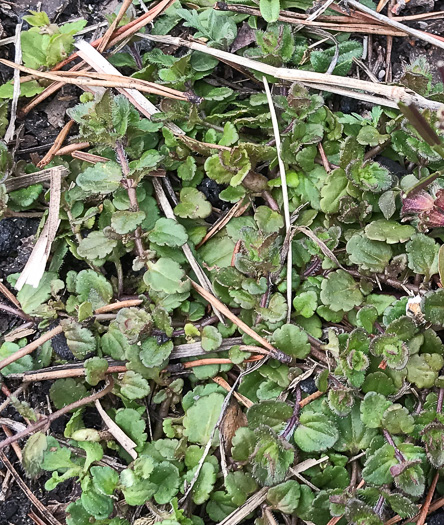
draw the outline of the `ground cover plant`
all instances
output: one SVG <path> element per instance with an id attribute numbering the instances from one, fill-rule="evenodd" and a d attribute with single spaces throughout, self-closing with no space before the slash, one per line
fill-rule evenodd
<path id="1" fill-rule="evenodd" d="M 152 5 L 126 1 L 109 14 L 96 41 L 87 37 L 89 19 L 55 18 L 42 11 L 29 11 L 14 29 L 9 54 L 0 60 L 4 82 L 0 87 L 0 222 L 2 339 L 0 358 L 2 388 L 0 457 L 4 471 L 3 494 L 15 484 L 33 504 L 29 523 L 80 525 L 184 525 L 253 523 L 257 525 L 423 523 L 444 504 L 444 414 L 444 288 L 444 207 L 443 84 L 435 80 L 441 71 L 422 58 L 404 66 L 393 89 L 389 70 L 378 77 L 364 64 L 370 37 L 390 42 L 412 35 L 442 49 L 442 39 L 391 18 L 402 9 L 390 2 L 390 18 L 379 14 L 384 7 L 365 2 L 373 16 L 329 2 L 323 5 L 291 0 L 221 4 L 162 1 Z M 54 139 L 29 151 L 19 146 L 39 122 L 31 119 L 49 99 L 62 107 Z"/>

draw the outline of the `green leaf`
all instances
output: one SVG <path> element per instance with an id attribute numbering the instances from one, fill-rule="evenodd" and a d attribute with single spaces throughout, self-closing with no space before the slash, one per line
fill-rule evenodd
<path id="1" fill-rule="evenodd" d="M 155 263 L 148 261 L 148 270 L 144 275 L 143 279 L 148 286 L 154 290 L 171 294 L 178 292 L 188 291 L 182 280 L 185 274 L 178 263 L 171 259 L 167 258 L 161 258 Z"/>
<path id="2" fill-rule="evenodd" d="M 92 270 L 82 270 L 77 275 L 75 283 L 75 290 L 78 295 L 79 300 L 82 302 L 90 302 L 94 310 L 110 303 L 113 295 L 113 290 L 111 285 L 104 276 Z"/>
<path id="3" fill-rule="evenodd" d="M 300 417 L 299 424 L 294 433 L 294 441 L 299 448 L 305 452 L 317 452 L 326 450 L 335 444 L 339 436 L 337 428 L 333 425 L 331 420 L 326 416 L 322 414 L 310 412 L 304 412 Z"/>
<path id="4" fill-rule="evenodd" d="M 111 220 L 111 226 L 116 233 L 123 235 L 127 234 L 135 230 L 144 220 L 146 216 L 144 211 L 117 211 L 112 214 Z"/>
<path id="5" fill-rule="evenodd" d="M 86 511 L 97 519 L 104 519 L 108 517 L 111 513 L 113 509 L 113 503 L 112 499 L 108 496 L 99 493 L 94 490 L 88 489 L 90 490 L 83 490 L 80 499 L 82 504 Z"/>
<path id="6" fill-rule="evenodd" d="M 184 181 L 191 181 L 194 177 L 196 173 L 197 168 L 195 158 L 189 155 L 184 163 L 183 161 L 178 168 L 177 171 L 178 176 Z"/>
<path id="7" fill-rule="evenodd" d="M 345 515 L 348 523 L 356 524 L 377 525 L 383 525 L 383 522 L 377 513 L 369 506 L 365 504 L 361 501 L 357 499 L 351 499 L 347 504 L 345 508 Z"/>
<path id="8" fill-rule="evenodd" d="M 232 122 L 228 121 L 224 125 L 223 134 L 221 140 L 219 141 L 219 145 L 228 146 L 232 146 L 239 140 L 239 136 L 235 126 Z"/>
<path id="9" fill-rule="evenodd" d="M 78 359 L 83 359 L 88 355 L 96 352 L 96 341 L 91 331 L 83 327 L 71 319 L 68 318 L 61 321 L 60 325 L 62 326 L 64 335 L 65 335 L 67 344 L 74 356 Z"/>
<path id="10" fill-rule="evenodd" d="M 140 338 L 148 334 L 150 334 L 153 326 L 152 318 L 150 314 L 143 309 L 142 308 L 122 308 L 117 314 L 115 325 L 111 324 L 110 329 L 118 329 L 127 339 L 127 343 L 133 344 L 138 342 Z M 126 346 L 125 350 L 129 350 L 129 346 Z"/>
<path id="11" fill-rule="evenodd" d="M 69 504 L 66 509 L 67 516 L 66 521 L 67 525 L 89 525 L 91 516 L 84 508 L 79 498 L 78 500 L 74 502 Z"/>
<path id="12" fill-rule="evenodd" d="M 205 462 L 203 465 L 192 491 L 192 498 L 193 502 L 197 505 L 201 505 L 208 500 L 216 482 L 217 477 L 217 473 L 215 467 L 210 462 Z M 194 469 L 188 473 L 194 475 Z"/>
<path id="13" fill-rule="evenodd" d="M 92 475 L 94 487 L 100 494 L 107 495 L 112 495 L 117 486 L 119 479 L 119 474 L 115 470 L 108 466 L 93 466 L 90 470 L 90 474 Z"/>
<path id="14" fill-rule="evenodd" d="M 321 190 L 320 208 L 324 213 L 331 214 L 338 213 L 341 198 L 347 195 L 347 186 L 349 182 L 343 169 L 339 168 L 332 171 L 328 176 Z"/>
<path id="15" fill-rule="evenodd" d="M 161 366 L 168 358 L 171 353 L 173 349 L 173 341 L 168 341 L 162 344 L 158 344 L 157 339 L 153 337 L 148 337 L 142 341 L 140 353 L 140 358 L 143 364 L 148 368 Z"/>
<path id="16" fill-rule="evenodd" d="M 438 289 L 438 290 L 429 292 L 423 297 L 421 305 L 421 310 L 424 315 L 425 319 L 429 322 L 435 325 L 444 326 L 444 289 Z"/>
<path id="17" fill-rule="evenodd" d="M 77 252 L 80 256 L 93 261 L 104 258 L 112 252 L 117 245 L 117 241 L 114 239 L 106 237 L 103 231 L 93 231 L 85 238 L 80 241 Z"/>
<path id="18" fill-rule="evenodd" d="M 218 349 L 222 343 L 222 336 L 218 330 L 213 326 L 205 326 L 202 331 L 202 335 L 201 344 L 202 348 L 207 352 L 210 352 Z"/>
<path id="19" fill-rule="evenodd" d="M 415 384 L 419 388 L 431 388 L 438 376 L 439 370 L 444 366 L 444 358 L 438 354 L 429 354 L 425 353 L 420 355 L 416 354 L 410 357 L 407 366 L 407 380 Z"/>
<path id="20" fill-rule="evenodd" d="M 50 25 L 50 21 L 47 14 L 46 13 L 41 11 L 40 12 L 30 10 L 29 12 L 33 15 L 29 15 L 23 16 L 23 18 L 29 25 L 34 27 L 35 26 L 39 27 L 47 25 Z"/>
<path id="21" fill-rule="evenodd" d="M 273 337 L 275 345 L 277 348 L 286 354 L 299 359 L 304 359 L 310 352 L 311 347 L 309 343 L 307 334 L 297 326 L 289 324 L 285 324 L 274 332 Z"/>
<path id="22" fill-rule="evenodd" d="M 391 188 L 393 181 L 393 177 L 387 169 L 376 162 L 369 160 L 363 162 L 360 160 L 355 160 L 349 164 L 346 170 L 347 176 L 352 183 L 354 185 L 359 189 L 365 191 L 369 191 L 373 193 L 381 193 Z"/>
<path id="23" fill-rule="evenodd" d="M 57 275 L 53 272 L 45 272 L 36 288 L 26 283 L 17 294 L 17 298 L 24 312 L 28 314 L 34 313 L 38 308 L 41 305 L 49 299 L 51 295 L 51 282 L 57 278 Z"/>
<path id="24" fill-rule="evenodd" d="M 133 506 L 144 505 L 154 494 L 156 487 L 151 483 L 148 484 L 146 480 L 137 478 L 133 471 L 130 468 L 122 471 L 120 475 L 121 489 L 127 504 Z"/>
<path id="25" fill-rule="evenodd" d="M 389 135 L 381 135 L 375 127 L 367 125 L 361 128 L 358 134 L 357 139 L 358 142 L 363 145 L 376 146 L 385 142 L 389 137 Z"/>
<path id="26" fill-rule="evenodd" d="M 392 405 L 392 402 L 386 399 L 385 396 L 375 392 L 368 392 L 364 398 L 360 406 L 361 418 L 364 424 L 371 428 L 376 428 L 381 427 L 382 418 L 386 409 Z"/>
<path id="27" fill-rule="evenodd" d="M 191 443 L 197 443 L 205 446 L 210 438 L 211 433 L 218 420 L 224 399 L 224 395 L 215 392 L 207 396 L 199 398 L 186 412 L 183 420 L 184 434 Z"/>
<path id="28" fill-rule="evenodd" d="M 347 388 L 341 388 L 339 387 L 330 389 L 328 393 L 328 404 L 333 413 L 341 417 L 343 417 L 349 414 L 353 406 L 355 401 L 353 396 L 352 391 Z"/>
<path id="29" fill-rule="evenodd" d="M 395 479 L 395 486 L 405 493 L 412 496 L 416 497 L 420 497 L 424 493 L 425 487 L 425 477 L 422 468 L 419 464 L 414 464 L 402 471 L 399 475 L 394 477 Z"/>
<path id="30" fill-rule="evenodd" d="M 418 509 L 416 505 L 410 501 L 410 499 L 398 493 L 394 493 L 390 494 L 386 494 L 385 497 L 387 501 L 390 505 L 393 511 L 397 514 L 402 518 L 406 518 L 411 517 L 417 514 Z"/>
<path id="31" fill-rule="evenodd" d="M 291 445 L 285 440 L 278 436 L 268 427 L 262 425 L 255 430 L 257 439 L 257 443 L 254 455 L 252 459 L 253 467 L 253 475 L 259 483 L 265 486 L 270 486 L 284 481 L 288 469 L 293 462 L 295 453 Z"/>
<path id="32" fill-rule="evenodd" d="M 351 263 L 359 265 L 360 269 L 376 272 L 383 272 L 392 257 L 392 250 L 390 246 L 383 242 L 371 240 L 361 234 L 354 234 L 347 243 L 346 248 Z"/>
<path id="33" fill-rule="evenodd" d="M 321 283 L 321 292 L 320 296 L 321 300 L 325 305 L 330 307 L 335 313 L 341 310 L 348 311 L 361 304 L 363 297 L 358 285 L 348 273 L 342 270 L 337 270 L 329 274 Z"/>
<path id="34" fill-rule="evenodd" d="M 370 348 L 371 353 L 376 356 L 384 359 L 388 367 L 398 370 L 402 370 L 406 366 L 409 355 L 408 349 L 405 343 L 394 334 L 384 334 L 374 338 L 371 343 Z"/>
<path id="35" fill-rule="evenodd" d="M 127 338 L 118 329 L 115 325 L 110 325 L 109 330 L 102 336 L 101 341 L 101 348 L 104 354 L 109 356 L 116 360 L 122 360 L 125 358 L 126 352 L 129 347 L 129 343 Z"/>
<path id="36" fill-rule="evenodd" d="M 282 512 L 285 514 L 291 514 L 296 510 L 299 504 L 300 494 L 301 492 L 299 483 L 293 480 L 289 480 L 269 489 L 267 495 L 267 501 L 271 506 L 272 509 Z"/>
<path id="37" fill-rule="evenodd" d="M 339 43 L 339 56 L 337 64 L 333 70 L 333 74 L 344 76 L 348 74 L 353 64 L 352 58 L 354 57 L 358 58 L 362 56 L 362 45 L 360 42 L 353 40 Z M 314 70 L 321 73 L 325 73 L 333 58 L 336 50 L 334 46 L 333 46 L 323 51 L 312 51 L 310 54 L 310 61 Z"/>
<path id="38" fill-rule="evenodd" d="M 130 168 L 130 176 L 138 180 L 155 169 L 159 165 L 163 158 L 163 157 L 157 150 L 149 149 L 143 153 L 140 159 L 130 162 L 129 166 Z"/>
<path id="39" fill-rule="evenodd" d="M 23 456 L 22 463 L 26 473 L 29 477 L 34 478 L 38 476 L 41 470 L 45 452 L 47 448 L 47 439 L 45 434 L 41 432 L 37 432 L 37 433 L 29 437 L 23 450 Z"/>
<path id="40" fill-rule="evenodd" d="M 33 360 L 31 355 L 26 355 L 7 366 L 2 369 L 2 374 L 7 377 L 9 374 L 22 373 L 33 369 Z M 21 349 L 16 343 L 14 343 L 7 341 L 1 345 L 0 350 L 0 360 L 6 359 Z"/>
<path id="41" fill-rule="evenodd" d="M 278 19 L 280 11 L 280 0 L 260 0 L 259 5 L 261 14 L 265 21 L 270 23 L 272 22 L 276 22 Z"/>
<path id="42" fill-rule="evenodd" d="M 154 498 L 158 504 L 165 504 L 170 503 L 172 498 L 177 494 L 179 487 L 180 480 L 178 467 L 167 461 L 164 461 L 155 466 L 155 467 L 149 478 L 150 483 L 154 485 L 155 489 Z"/>
<path id="43" fill-rule="evenodd" d="M 387 430 L 392 434 L 406 434 L 410 435 L 414 428 L 414 418 L 409 413 L 406 407 L 399 404 L 393 404 L 392 406 L 388 407 L 384 413 L 381 424 Z"/>
<path id="44" fill-rule="evenodd" d="M 377 241 L 383 241 L 389 244 L 396 244 L 405 242 L 409 240 L 415 232 L 415 228 L 409 225 L 402 225 L 395 221 L 390 221 L 381 219 L 372 222 L 366 226 L 365 230 L 366 238 Z"/>
<path id="45" fill-rule="evenodd" d="M 421 437 L 426 449 L 428 459 L 433 466 L 438 469 L 444 467 L 444 457 L 443 436 L 444 424 L 437 422 L 432 422 L 421 431 Z"/>
<path id="46" fill-rule="evenodd" d="M 438 258 L 439 246 L 432 238 L 420 233 L 419 233 L 412 236 L 411 240 L 407 243 L 406 248 L 408 259 L 408 267 L 414 272 L 425 276 L 426 281 L 430 280 L 431 276 L 438 273 Z"/>
<path id="47" fill-rule="evenodd" d="M 327 466 L 324 470 L 319 473 L 315 474 L 311 479 L 312 483 L 316 483 L 317 488 L 325 489 L 344 489 L 348 487 L 350 483 L 350 478 L 348 473 L 346 469 L 342 466 Z"/>
<path id="48" fill-rule="evenodd" d="M 112 121 L 116 133 L 119 137 L 123 137 L 127 131 L 131 114 L 131 107 L 129 101 L 124 95 L 118 95 L 113 98 L 112 105 Z"/>
<path id="49" fill-rule="evenodd" d="M 145 432 L 146 424 L 142 417 L 137 410 L 129 408 L 122 408 L 116 411 L 115 421 L 130 438 L 140 447 L 147 441 L 147 435 Z"/>
<path id="50" fill-rule="evenodd" d="M 306 318 L 311 318 L 314 314 L 318 306 L 318 296 L 316 292 L 311 290 L 304 292 L 299 293 L 293 300 L 293 306 L 296 313 Z"/>
<path id="51" fill-rule="evenodd" d="M 237 430 L 232 440 L 232 456 L 235 461 L 247 461 L 251 455 L 254 451 L 256 443 L 256 439 L 255 435 L 253 431 L 246 427 L 241 427 L 237 429 Z"/>
<path id="52" fill-rule="evenodd" d="M 224 150 L 208 158 L 207 159 L 204 166 L 206 172 L 209 177 L 220 184 L 227 184 L 231 183 L 232 186 L 239 186 L 251 169 L 251 162 L 245 147 L 238 146 L 229 150 Z"/>
<path id="53" fill-rule="evenodd" d="M 267 401 L 262 401 L 253 405 L 248 409 L 247 414 L 248 424 L 250 428 L 255 429 L 261 425 L 265 425 L 276 431 L 281 430 L 285 422 L 291 418 L 293 412 L 292 407 L 283 401 L 271 400 L 265 400 Z"/>
<path id="54" fill-rule="evenodd" d="M 229 472 L 225 479 L 225 485 L 228 493 L 231 497 L 233 503 L 239 506 L 244 504 L 248 496 L 257 490 L 257 484 L 250 474 L 242 471 Z"/>
<path id="55" fill-rule="evenodd" d="M 391 467 L 398 464 L 395 454 L 394 447 L 388 444 L 385 444 L 372 453 L 366 460 L 362 474 L 364 480 L 369 483 L 379 486 L 393 482 L 393 477 L 390 471 Z"/>
<path id="56" fill-rule="evenodd" d="M 77 176 L 76 182 L 81 189 L 90 194 L 108 194 L 113 192 L 119 188 L 122 177 L 121 167 L 116 162 L 110 161 L 105 163 L 97 163 L 92 167 L 88 168 Z"/>
<path id="57" fill-rule="evenodd" d="M 83 383 L 71 378 L 67 378 L 65 379 L 58 379 L 51 386 L 49 394 L 51 400 L 57 409 L 60 409 L 87 396 L 87 391 Z"/>
<path id="58" fill-rule="evenodd" d="M 203 193 L 192 187 L 184 187 L 180 193 L 180 202 L 174 209 L 175 214 L 182 218 L 186 218 L 195 219 L 208 217 L 212 211 L 212 206 L 206 199 Z"/>
<path id="59" fill-rule="evenodd" d="M 92 357 L 94 358 L 87 359 L 84 364 L 86 373 L 86 380 L 90 385 L 95 386 L 101 381 L 105 378 L 105 373 L 108 368 L 108 362 L 106 359 L 98 357 Z"/>
<path id="60" fill-rule="evenodd" d="M 149 395 L 150 391 L 150 388 L 147 380 L 145 379 L 139 374 L 133 371 L 129 370 L 124 375 L 120 383 L 121 387 L 121 393 L 128 399 L 134 400 L 135 399 L 141 399 Z"/>
<path id="61" fill-rule="evenodd" d="M 342 452 L 348 452 L 352 455 L 358 454 L 360 450 L 365 450 L 369 447 L 372 440 L 379 432 L 375 429 L 368 428 L 362 421 L 360 415 L 360 409 L 359 402 L 356 401 L 349 415 L 345 417 L 336 417 L 336 423 L 339 433 L 339 438 L 334 446 L 335 450 Z"/>
<path id="62" fill-rule="evenodd" d="M 166 218 L 161 218 L 156 221 L 154 228 L 150 233 L 149 236 L 150 241 L 160 246 L 180 247 L 187 242 L 188 236 L 184 227 L 175 220 Z"/>
<path id="63" fill-rule="evenodd" d="M 281 214 L 277 211 L 273 210 L 267 206 L 260 206 L 255 210 L 254 218 L 260 230 L 265 233 L 271 233 L 278 232 L 284 225 L 284 220 Z"/>

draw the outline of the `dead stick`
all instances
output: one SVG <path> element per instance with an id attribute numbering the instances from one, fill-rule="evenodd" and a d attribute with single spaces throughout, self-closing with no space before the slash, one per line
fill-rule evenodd
<path id="1" fill-rule="evenodd" d="M 56 138 L 54 143 L 44 157 L 40 161 L 37 165 L 38 168 L 44 168 L 48 164 L 49 164 L 54 157 L 56 153 L 61 147 L 63 143 L 66 139 L 71 129 L 74 124 L 74 120 L 70 120 L 62 129 Z"/>
<path id="2" fill-rule="evenodd" d="M 144 302 L 140 299 L 133 299 L 131 300 L 121 301 L 107 305 L 106 305 L 95 310 L 94 314 L 99 314 L 106 313 L 124 308 L 138 306 Z"/>
<path id="3" fill-rule="evenodd" d="M 56 153 L 57 156 L 72 154 L 74 152 L 85 149 L 90 147 L 90 143 L 88 142 L 84 142 L 82 143 L 78 143 L 70 144 L 64 147 L 59 149 Z"/>
<path id="4" fill-rule="evenodd" d="M 103 389 L 93 394 L 68 405 L 57 411 L 43 418 L 35 424 L 29 426 L 22 431 L 0 442 L 0 451 L 11 444 L 24 438 L 31 434 L 48 427 L 54 421 L 63 415 L 69 412 L 87 404 L 92 403 L 106 395 L 112 390 L 114 383 L 112 376 L 107 376 L 107 383 Z"/>
<path id="5" fill-rule="evenodd" d="M 58 326 L 47 332 L 34 341 L 30 343 L 24 347 L 13 354 L 0 361 L 0 370 L 12 363 L 25 356 L 31 353 L 44 343 L 62 332 L 63 330 L 61 326 Z"/>
<path id="6" fill-rule="evenodd" d="M 435 492 L 436 486 L 439 479 L 439 471 L 437 471 L 433 479 L 432 483 L 428 492 L 426 498 L 419 514 L 418 520 L 416 522 L 417 525 L 424 525 L 426 519 L 428 514 L 432 498 Z"/>

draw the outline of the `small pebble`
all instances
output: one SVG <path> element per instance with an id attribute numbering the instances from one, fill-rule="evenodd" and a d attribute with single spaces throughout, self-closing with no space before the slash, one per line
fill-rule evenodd
<path id="1" fill-rule="evenodd" d="M 9 520 L 14 514 L 16 514 L 18 507 L 16 503 L 12 501 L 6 501 L 3 506 L 2 510 L 5 518 Z"/>
<path id="2" fill-rule="evenodd" d="M 318 390 L 316 386 L 315 381 L 313 378 L 307 378 L 300 383 L 301 390 L 306 393 L 308 394 L 312 394 Z"/>
<path id="3" fill-rule="evenodd" d="M 384 69 L 381 69 L 378 74 L 378 76 L 379 80 L 383 80 L 385 78 L 386 72 Z"/>

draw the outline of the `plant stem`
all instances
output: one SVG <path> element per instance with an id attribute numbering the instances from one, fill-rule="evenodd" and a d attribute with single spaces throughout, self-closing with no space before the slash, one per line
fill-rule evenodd
<path id="1" fill-rule="evenodd" d="M 26 321 L 33 321 L 33 319 L 29 316 L 23 312 L 20 311 L 12 307 L 2 303 L 0 303 L 0 310 L 2 310 L 11 314 L 17 317 L 19 317 Z"/>
<path id="2" fill-rule="evenodd" d="M 375 513 L 379 515 L 377 516 L 381 516 L 382 511 L 384 503 L 384 497 L 381 495 L 380 495 L 376 505 L 374 508 Z"/>
<path id="3" fill-rule="evenodd" d="M 299 422 L 299 417 L 301 406 L 302 393 L 299 385 L 297 385 L 295 393 L 295 403 L 293 413 L 291 417 L 288 421 L 284 430 L 282 431 L 281 436 L 283 439 L 287 439 L 291 436 Z"/>
<path id="4" fill-rule="evenodd" d="M 129 178 L 130 172 L 128 161 L 123 145 L 121 141 L 116 141 L 116 153 L 121 166 L 124 179 L 123 186 L 127 191 L 130 203 L 131 211 L 139 211 L 139 208 L 136 193 L 136 188 L 133 180 Z M 134 233 L 135 244 L 138 256 L 143 260 L 145 256 L 145 253 L 141 238 L 141 228 L 137 227 Z"/>
<path id="5" fill-rule="evenodd" d="M 387 442 L 394 448 L 395 454 L 396 459 L 401 463 L 406 461 L 405 457 L 403 455 L 399 450 L 394 442 L 392 437 L 388 431 L 384 429 L 383 430 L 383 434 Z"/>
<path id="6" fill-rule="evenodd" d="M 437 408 L 437 413 L 441 413 L 442 412 L 444 397 L 444 388 L 440 388 L 438 393 Z"/>
<path id="7" fill-rule="evenodd" d="M 403 283 L 395 279 L 389 278 L 381 274 L 376 274 L 377 279 L 382 283 L 397 289 L 405 291 L 408 290 L 414 292 L 416 295 L 419 291 L 419 286 L 407 282 Z M 368 279 L 376 283 L 376 277 L 361 275 L 360 271 L 347 269 L 347 273 L 354 277 L 359 279 L 364 278 Z"/>

